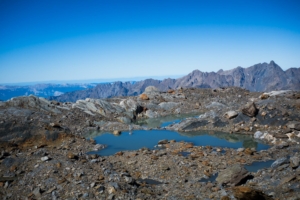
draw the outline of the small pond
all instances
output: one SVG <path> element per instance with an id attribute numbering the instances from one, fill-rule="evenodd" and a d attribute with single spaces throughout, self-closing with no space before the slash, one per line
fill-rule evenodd
<path id="1" fill-rule="evenodd" d="M 216 147 L 241 148 L 254 148 L 259 151 L 260 150 L 264 150 L 269 148 L 269 146 L 265 144 L 260 143 L 256 141 L 249 135 L 231 134 L 220 132 L 202 131 L 183 133 L 173 131 L 165 130 L 137 130 L 133 131 L 126 131 L 122 132 L 118 137 L 108 132 L 94 132 L 90 134 L 87 138 L 94 138 L 98 144 L 103 144 L 107 145 L 107 148 L 96 152 L 89 152 L 92 153 L 96 153 L 103 156 L 112 155 L 119 151 L 132 150 L 137 150 L 141 148 L 146 147 L 152 149 L 157 145 L 158 141 L 163 139 L 190 142 L 197 146 L 206 146 L 208 145 Z"/>

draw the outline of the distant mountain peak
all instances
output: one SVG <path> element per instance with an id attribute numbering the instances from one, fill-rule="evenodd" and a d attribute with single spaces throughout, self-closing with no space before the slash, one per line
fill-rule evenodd
<path id="1" fill-rule="evenodd" d="M 233 69 L 224 71 L 221 68 L 217 73 L 213 72 L 203 72 L 197 69 L 185 76 L 177 79 L 166 79 L 162 80 L 147 79 L 142 81 L 138 81 L 133 84 L 129 82 L 107 85 L 101 84 L 94 88 L 88 90 L 78 91 L 67 93 L 57 97 L 51 97 L 50 99 L 61 101 L 75 101 L 79 99 L 92 98 L 107 98 L 115 96 L 127 96 L 138 95 L 144 92 L 145 88 L 148 86 L 155 86 L 161 91 L 166 91 L 171 88 L 175 89 L 179 87 L 187 88 L 192 87 L 202 88 L 235 87 L 241 87 L 253 91 L 266 91 L 286 89 L 296 90 L 300 90 L 300 68 L 295 68 L 284 71 L 273 60 L 268 63 L 259 63 L 247 68 L 243 68 L 239 66 Z"/>

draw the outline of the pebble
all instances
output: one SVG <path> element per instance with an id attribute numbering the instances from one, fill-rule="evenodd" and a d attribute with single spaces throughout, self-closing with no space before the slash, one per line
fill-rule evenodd
<path id="1" fill-rule="evenodd" d="M 40 159 L 43 161 L 48 161 L 49 159 L 49 157 L 47 156 L 45 156 Z"/>

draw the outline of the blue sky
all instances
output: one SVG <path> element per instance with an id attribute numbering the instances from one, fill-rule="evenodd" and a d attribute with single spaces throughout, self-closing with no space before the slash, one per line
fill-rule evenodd
<path id="1" fill-rule="evenodd" d="M 257 63 L 274 61 L 285 70 L 291 67 L 300 67 L 300 1 L 296 0 L 200 0 L 196 1 L 188 0 L 134 0 L 56 0 L 0 0 L 0 83 L 28 82 L 58 80 L 111 79 L 138 77 L 145 77 L 186 75 L 193 70 L 198 69 L 206 72 L 230 69 L 239 66 L 248 67 Z"/>

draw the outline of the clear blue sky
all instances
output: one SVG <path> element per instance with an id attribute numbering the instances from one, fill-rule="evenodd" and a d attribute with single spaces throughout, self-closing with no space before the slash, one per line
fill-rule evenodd
<path id="1" fill-rule="evenodd" d="M 44 81 L 53 80 L 74 80 L 161 76 L 184 75 L 195 69 L 208 72 L 223 69 L 230 69 L 238 66 L 247 67 L 257 63 L 274 61 L 284 69 L 292 67 L 300 67 L 300 0 L 194 0 L 134 0 L 42 0 L 0 0 L 0 83 Z"/>

